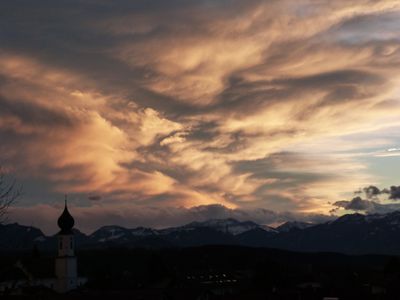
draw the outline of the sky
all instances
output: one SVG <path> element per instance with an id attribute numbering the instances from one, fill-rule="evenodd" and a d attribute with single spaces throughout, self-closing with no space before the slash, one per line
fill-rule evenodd
<path id="1" fill-rule="evenodd" d="M 399 209 L 400 108 L 400 2 L 396 0 L 263 0 L 114 0 L 37 0 L 0 1 L 0 164 L 4 173 L 22 186 L 23 194 L 9 211 L 9 221 L 39 227 L 49 234 L 57 231 L 56 219 L 62 211 L 65 193 L 78 228 L 88 233 L 103 225 L 167 227 L 195 220 L 230 217 L 267 224 L 277 224 L 289 220 L 320 222 L 348 212 L 378 213 Z"/>

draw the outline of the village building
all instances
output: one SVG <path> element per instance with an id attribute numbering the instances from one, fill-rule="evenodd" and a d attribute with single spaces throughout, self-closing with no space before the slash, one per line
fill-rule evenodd
<path id="1" fill-rule="evenodd" d="M 28 288 L 36 288 L 41 287 L 51 289 L 58 293 L 66 293 L 75 289 L 83 285 L 87 282 L 87 278 L 78 276 L 77 267 L 77 259 L 75 255 L 75 243 L 73 229 L 75 222 L 67 207 L 67 200 L 65 200 L 65 207 L 57 223 L 60 229 L 57 235 L 57 258 L 53 259 L 34 257 L 28 260 L 19 260 L 8 273 L 11 279 L 0 282 L 0 292 L 4 292 L 8 290 L 12 290 L 16 291 Z"/>

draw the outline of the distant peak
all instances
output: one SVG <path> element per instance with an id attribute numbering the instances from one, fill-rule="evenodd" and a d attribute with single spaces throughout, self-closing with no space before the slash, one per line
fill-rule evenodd
<path id="1" fill-rule="evenodd" d="M 204 221 L 195 221 L 181 227 L 183 229 L 188 230 L 192 228 L 200 228 L 204 227 L 213 229 L 218 231 L 235 235 L 257 228 L 260 228 L 264 230 L 269 230 L 263 226 L 258 224 L 251 221 L 239 221 L 233 218 L 227 218 L 223 219 L 211 219 Z"/>
<path id="2" fill-rule="evenodd" d="M 366 218 L 366 216 L 362 214 L 358 213 L 355 213 L 351 214 L 347 214 L 340 217 L 333 222 L 334 223 L 338 223 L 356 221 L 362 220 Z"/>
<path id="3" fill-rule="evenodd" d="M 296 229 L 304 229 L 312 226 L 316 224 L 306 222 L 296 221 L 288 221 L 275 228 L 277 231 L 282 232 L 287 232 Z"/>

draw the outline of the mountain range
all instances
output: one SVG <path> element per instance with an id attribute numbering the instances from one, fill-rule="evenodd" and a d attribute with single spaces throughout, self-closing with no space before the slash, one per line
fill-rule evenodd
<path id="1" fill-rule="evenodd" d="M 250 221 L 240 221 L 233 219 L 217 219 L 200 222 L 193 222 L 182 226 L 163 229 L 156 229 L 141 227 L 130 229 L 119 226 L 103 226 L 88 236 L 76 229 L 74 229 L 77 249 L 121 247 L 153 247 L 157 248 L 172 247 L 192 247 L 206 245 L 239 245 L 253 247 L 264 247 L 306 252 L 335 252 L 351 254 L 400 254 L 400 210 L 387 214 L 376 214 L 372 215 L 350 214 L 340 217 L 335 220 L 320 224 L 314 224 L 298 222 L 287 222 L 276 228 L 273 228 Z M 50 251 L 55 249 L 56 241 L 56 236 L 45 236 L 40 229 L 15 223 L 0 226 L 0 250 L 28 250 L 34 247 Z"/>

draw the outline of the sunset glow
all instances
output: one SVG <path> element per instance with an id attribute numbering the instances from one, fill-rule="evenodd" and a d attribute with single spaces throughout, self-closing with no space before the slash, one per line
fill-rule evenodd
<path id="1" fill-rule="evenodd" d="M 356 191 L 371 185 L 386 188 L 399 185 L 400 109 L 400 1 L 343 0 L 331 1 L 291 0 L 269 1 L 255 0 L 119 1 L 14 1 L 0 2 L 0 166 L 23 186 L 24 195 L 10 212 L 10 220 L 40 227 L 49 232 L 55 231 L 54 220 L 63 204 L 63 195 L 68 194 L 71 210 L 83 231 L 89 232 L 102 224 L 138 225 L 158 227 L 177 225 L 189 221 L 232 216 L 245 220 L 250 219 L 267 225 L 295 219 L 311 221 L 324 220 L 351 208 L 339 201 L 351 201 Z M 397 199 L 383 194 L 363 199 L 398 208 Z"/>

